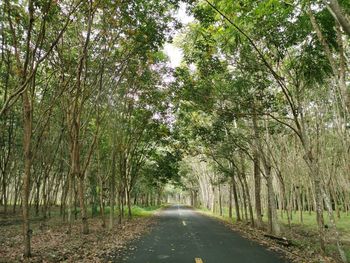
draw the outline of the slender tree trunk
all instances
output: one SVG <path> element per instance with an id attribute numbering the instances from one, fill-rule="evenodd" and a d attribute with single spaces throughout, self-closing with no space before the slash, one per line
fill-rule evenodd
<path id="1" fill-rule="evenodd" d="M 131 202 L 130 193 L 130 189 L 126 189 L 126 195 L 128 211 L 128 219 L 131 219 L 132 217 Z"/>
<path id="2" fill-rule="evenodd" d="M 245 189 L 241 176 L 242 176 L 240 171 L 239 173 L 238 171 L 238 179 L 240 183 L 242 191 L 242 198 L 243 196 L 242 200 L 244 215 L 245 220 L 248 221 L 248 213 L 247 202 L 247 198 Z"/>
<path id="3" fill-rule="evenodd" d="M 272 234 L 276 235 L 280 235 L 280 227 L 278 221 L 276 205 L 275 196 L 273 188 L 272 177 L 271 171 L 271 167 L 267 167 L 265 171 L 266 175 L 267 184 L 268 196 L 269 214 L 268 212 L 269 224 L 269 230 Z"/>
<path id="4" fill-rule="evenodd" d="M 309 161 L 311 172 L 312 177 L 314 181 L 315 195 L 315 204 L 317 221 L 318 227 L 320 246 L 322 251 L 325 252 L 325 239 L 324 226 L 323 207 L 323 203 L 322 190 L 321 181 L 318 169 L 318 165 L 317 165 L 312 157 L 309 157 Z"/>
<path id="5" fill-rule="evenodd" d="M 119 199 L 118 197 L 119 205 L 119 222 L 117 223 L 121 224 L 122 222 L 123 217 L 124 219 L 124 200 L 125 196 L 124 191 L 123 189 L 120 189 L 119 194 Z M 150 203 L 152 206 L 152 195 L 150 199 Z"/>
<path id="6" fill-rule="evenodd" d="M 67 201 L 68 211 L 67 215 L 68 221 L 68 234 L 71 234 L 72 226 L 72 217 L 73 199 L 73 193 L 74 189 L 73 182 L 73 178 L 72 171 L 69 171 L 68 176 L 68 203 Z"/>
<path id="7" fill-rule="evenodd" d="M 258 147 L 259 133 L 258 129 L 256 115 L 254 111 L 252 121 L 253 119 L 254 139 L 253 159 L 254 165 L 254 180 L 255 202 L 255 209 L 257 220 L 256 219 L 256 224 L 258 228 L 262 228 L 263 226 L 262 218 L 261 199 L 261 186 L 260 165 L 260 159 L 258 151 Z"/>
<path id="8" fill-rule="evenodd" d="M 233 192 L 235 207 L 236 217 L 238 222 L 241 221 L 241 217 L 240 215 L 238 195 L 237 190 L 236 183 L 233 176 L 232 177 L 232 184 Z"/>
<path id="9" fill-rule="evenodd" d="M 211 210 L 214 214 L 215 212 L 215 206 L 216 208 L 215 203 L 215 190 L 214 186 L 211 186 L 212 193 L 211 198 Z"/>
<path id="10" fill-rule="evenodd" d="M 297 198 L 298 198 L 297 202 L 298 200 L 299 216 L 299 220 L 302 225 L 303 223 L 303 197 L 301 187 L 297 187 L 298 191 Z"/>
<path id="11" fill-rule="evenodd" d="M 347 18 L 345 13 L 341 6 L 339 4 L 337 0 L 332 0 L 328 1 L 325 1 L 327 5 L 328 9 L 332 15 L 339 23 L 342 27 L 344 31 L 349 37 L 350 35 L 350 20 Z"/>
<path id="12" fill-rule="evenodd" d="M 80 208 L 81 212 L 82 226 L 82 232 L 83 234 L 87 234 L 89 233 L 88 222 L 87 211 L 85 202 L 84 181 L 84 177 L 83 175 L 79 175 L 78 178 L 78 191 Z"/>
<path id="13" fill-rule="evenodd" d="M 104 195 L 103 181 L 101 177 L 100 170 L 100 164 L 99 153 L 98 155 L 98 174 L 100 189 L 99 195 L 100 211 L 101 219 L 102 223 L 102 227 L 104 228 L 106 227 L 106 223 L 105 214 L 104 206 L 103 193 Z"/>
<path id="14" fill-rule="evenodd" d="M 253 227 L 255 226 L 253 210 L 250 194 L 246 176 L 246 169 L 244 157 L 242 152 L 240 155 L 241 171 L 241 175 L 245 191 L 245 195 L 247 200 L 247 203 L 249 211 L 249 216 L 251 223 L 251 224 Z"/>
<path id="15" fill-rule="evenodd" d="M 18 191 L 19 185 L 18 180 L 15 180 L 15 190 L 14 197 L 13 206 L 13 210 L 12 208 L 14 215 L 16 212 L 16 208 L 18 199 L 18 195 L 19 189 Z M 17 176 L 16 177 L 17 179 Z"/>
<path id="16" fill-rule="evenodd" d="M 8 216 L 7 215 L 7 203 L 8 205 L 7 197 L 6 182 L 7 184 L 6 179 L 6 173 L 4 170 L 3 172 L 2 188 L 3 190 L 3 197 L 4 213 L 4 217 Z"/>
<path id="17" fill-rule="evenodd" d="M 340 241 L 340 238 L 339 233 L 336 227 L 334 215 L 330 200 L 329 199 L 328 195 L 326 194 L 324 190 L 322 192 L 324 198 L 330 221 L 331 228 L 335 239 L 338 251 L 342 261 L 346 263 L 347 261 L 348 263 L 344 250 Z"/>
<path id="18" fill-rule="evenodd" d="M 221 186 L 219 183 L 218 188 L 218 193 L 219 197 L 218 195 L 219 201 L 219 213 L 221 217 L 223 215 L 222 202 L 222 195 L 221 190 Z"/>
<path id="19" fill-rule="evenodd" d="M 255 207 L 256 219 L 257 217 L 256 223 L 258 228 L 262 228 L 263 225 L 262 220 L 261 198 L 261 181 L 259 163 L 259 158 L 257 154 L 254 157 L 254 183 L 255 189 L 254 187 L 255 195 Z"/>
<path id="20" fill-rule="evenodd" d="M 36 184 L 36 190 L 35 205 L 35 215 L 38 216 L 39 214 L 40 198 L 40 180 L 38 177 Z"/>
<path id="21" fill-rule="evenodd" d="M 232 179 L 231 177 L 231 182 L 229 184 L 229 218 L 232 219 L 232 187 L 233 189 L 232 183 Z"/>
<path id="22" fill-rule="evenodd" d="M 31 236 L 32 230 L 30 229 L 29 216 L 29 205 L 30 183 L 31 172 L 32 160 L 31 148 L 32 130 L 32 107 L 27 90 L 25 90 L 22 96 L 23 102 L 23 113 L 24 135 L 23 145 L 24 149 L 24 171 L 22 191 L 22 204 L 23 226 L 24 250 L 24 257 L 31 257 Z"/>
<path id="23" fill-rule="evenodd" d="M 62 184 L 62 188 L 61 205 L 61 209 L 62 221 L 64 222 L 66 221 L 67 209 L 67 204 L 68 188 L 68 183 L 66 180 L 64 184 Z M 68 178 L 67 179 L 68 181 Z"/>
<path id="24" fill-rule="evenodd" d="M 48 200 L 47 187 L 47 179 L 48 181 L 47 175 L 44 175 L 43 190 L 42 188 L 43 196 L 43 205 L 42 203 L 43 207 L 42 209 L 43 219 L 46 220 L 47 218 L 47 213 L 48 207 L 47 209 L 48 204 Z"/>
<path id="25" fill-rule="evenodd" d="M 109 230 L 113 229 L 114 223 L 114 216 L 115 196 L 115 192 L 116 184 L 115 186 L 116 174 L 116 153 L 115 149 L 113 149 L 112 154 L 112 164 L 110 182 L 110 196 L 109 200 L 110 204 L 109 225 Z M 114 142 L 113 147 L 115 147 L 115 143 Z"/>
<path id="26" fill-rule="evenodd" d="M 253 209 L 250 196 L 247 180 L 245 174 L 243 176 L 243 181 L 245 186 L 247 199 L 248 203 L 249 213 L 250 220 L 253 227 L 255 226 L 254 216 Z"/>
<path id="27" fill-rule="evenodd" d="M 334 201 L 334 206 L 336 214 L 338 219 L 340 218 L 340 210 L 342 209 L 339 209 L 339 205 L 341 205 L 341 200 L 338 200 L 341 198 L 338 198 L 337 192 L 336 192 L 334 184 L 333 184 L 331 180 L 329 187 L 329 192 L 332 197 L 332 198 Z"/>

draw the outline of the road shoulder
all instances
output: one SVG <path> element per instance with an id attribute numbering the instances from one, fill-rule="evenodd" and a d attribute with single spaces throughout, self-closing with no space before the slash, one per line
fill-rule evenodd
<path id="1" fill-rule="evenodd" d="M 292 241 L 289 246 L 282 245 L 274 240 L 266 236 L 268 233 L 265 231 L 252 227 L 249 223 L 245 222 L 233 222 L 229 220 L 229 218 L 218 216 L 220 215 L 215 215 L 209 211 L 204 211 L 200 209 L 193 208 L 195 212 L 200 214 L 211 218 L 225 225 L 227 228 L 245 238 L 255 242 L 263 246 L 267 249 L 275 252 L 281 255 L 285 258 L 291 262 L 299 263 L 303 262 L 312 263 L 317 263 L 321 262 L 326 263 L 336 263 L 337 261 L 332 258 L 321 255 L 318 253 L 305 247 L 301 247 Z"/>

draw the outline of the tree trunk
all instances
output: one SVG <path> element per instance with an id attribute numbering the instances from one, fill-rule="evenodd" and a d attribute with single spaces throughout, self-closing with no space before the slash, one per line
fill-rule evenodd
<path id="1" fill-rule="evenodd" d="M 232 219 L 232 188 L 233 188 L 232 184 L 232 180 L 231 178 L 231 183 L 229 185 L 229 218 Z"/>
<path id="2" fill-rule="evenodd" d="M 68 176 L 68 196 L 68 200 L 67 204 L 68 208 L 67 214 L 68 224 L 68 234 L 71 234 L 72 226 L 72 217 L 73 199 L 73 190 L 74 192 L 73 185 L 73 178 L 72 171 L 69 171 Z"/>
<path id="3" fill-rule="evenodd" d="M 263 224 L 262 219 L 261 198 L 261 186 L 260 165 L 260 159 L 258 151 L 258 146 L 259 134 L 257 122 L 257 119 L 255 111 L 255 106 L 254 109 L 254 113 L 252 117 L 254 133 L 253 159 L 254 165 L 254 180 L 255 202 L 255 209 L 257 220 L 256 219 L 256 224 L 258 228 L 262 228 Z"/>
<path id="4" fill-rule="evenodd" d="M 87 211 L 85 201 L 84 195 L 85 197 L 84 188 L 84 177 L 85 176 L 81 175 L 78 178 L 78 191 L 80 208 L 81 212 L 82 226 L 82 233 L 84 234 L 88 234 L 89 232 L 88 224 Z"/>
<path id="5" fill-rule="evenodd" d="M 241 221 L 241 217 L 240 215 L 238 195 L 237 190 L 236 183 L 233 176 L 232 177 L 232 184 L 234 200 L 235 205 L 235 209 L 237 221 Z"/>
<path id="6" fill-rule="evenodd" d="M 128 211 L 128 219 L 131 219 L 132 217 L 131 203 L 130 196 L 130 190 L 128 189 L 126 189 L 126 195 Z"/>
<path id="7" fill-rule="evenodd" d="M 245 174 L 243 174 L 243 181 L 245 186 L 247 199 L 248 203 L 249 213 L 251 223 L 254 228 L 255 225 L 254 217 L 253 210 L 253 209 L 250 196 L 247 180 Z"/>
<path id="8" fill-rule="evenodd" d="M 6 171 L 3 171 L 2 185 L 3 193 L 3 197 L 4 213 L 4 217 L 8 216 L 7 215 L 7 206 L 8 202 L 7 199 L 6 182 Z"/>
<path id="9" fill-rule="evenodd" d="M 114 213 L 115 199 L 115 195 L 116 181 L 115 183 L 116 177 L 116 152 L 114 148 L 113 147 L 112 155 L 112 162 L 110 182 L 110 196 L 109 200 L 110 204 L 109 225 L 109 230 L 113 229 L 114 223 Z M 115 147 L 115 143 L 112 146 Z"/>
<path id="10" fill-rule="evenodd" d="M 43 219 L 46 220 L 47 218 L 47 210 L 48 202 L 47 185 L 47 179 L 48 181 L 47 175 L 44 175 L 43 190 L 42 188 L 43 196 L 43 201 L 42 205 L 43 205 L 42 209 Z"/>
<path id="11" fill-rule="evenodd" d="M 271 171 L 271 167 L 266 167 L 266 171 L 265 169 L 267 184 L 268 196 L 269 214 L 268 212 L 269 224 L 269 232 L 273 234 L 274 235 L 280 235 L 280 227 L 278 221 L 276 205 L 275 196 L 273 188 L 272 177 Z"/>
<path id="12" fill-rule="evenodd" d="M 211 209 L 212 213 L 215 213 L 215 206 L 216 208 L 215 203 L 215 190 L 214 186 L 211 186 L 212 193 L 211 198 Z"/>
<path id="13" fill-rule="evenodd" d="M 104 229 L 106 225 L 105 212 L 104 207 L 103 192 L 104 194 L 103 187 L 103 183 L 100 177 L 100 192 L 99 194 L 100 212 L 102 224 L 102 226 Z"/>
<path id="14" fill-rule="evenodd" d="M 24 151 L 24 171 L 22 191 L 22 205 L 23 225 L 24 257 L 31 257 L 31 236 L 32 230 L 30 229 L 29 214 L 29 205 L 30 183 L 32 160 L 31 148 L 32 128 L 32 107 L 27 90 L 25 90 L 22 96 L 23 102 L 23 113 L 24 135 L 23 145 Z"/>
<path id="15" fill-rule="evenodd" d="M 299 220 L 302 225 L 303 223 L 303 199 L 301 187 L 297 187 L 298 191 L 297 197 L 299 212 Z"/>
<path id="16" fill-rule="evenodd" d="M 222 201 L 221 186 L 219 183 L 218 187 L 219 201 L 219 210 L 220 216 L 223 216 Z"/>
<path id="17" fill-rule="evenodd" d="M 18 197 L 18 195 L 19 189 L 18 191 L 19 185 L 18 180 L 15 180 L 15 190 L 13 204 L 13 209 L 12 209 L 14 214 L 16 213 L 16 209 Z M 16 177 L 17 179 L 17 176 Z"/>
<path id="18" fill-rule="evenodd" d="M 340 241 L 340 238 L 339 233 L 336 227 L 334 215 L 330 200 L 329 199 L 328 195 L 326 194 L 324 190 L 322 190 L 323 198 L 324 196 L 325 203 L 328 213 L 329 216 L 331 229 L 333 233 L 333 236 L 335 239 L 338 251 L 342 261 L 346 263 L 347 261 L 348 263 L 344 250 Z"/>
<path id="19" fill-rule="evenodd" d="M 343 28 L 344 32 L 350 36 L 350 22 L 346 15 L 344 11 L 339 4 L 337 0 L 331 0 L 329 1 L 325 1 L 327 5 L 328 9 L 332 15 L 339 23 L 342 27 Z"/>
<path id="20" fill-rule="evenodd" d="M 259 158 L 257 153 L 254 153 L 254 182 L 255 202 L 256 222 L 258 228 L 262 228 L 263 225 L 262 220 L 261 197 L 261 193 L 260 195 L 261 189 L 261 181 L 259 163 Z"/>
<path id="21" fill-rule="evenodd" d="M 38 216 L 39 214 L 40 198 L 40 178 L 38 178 L 36 184 L 36 190 L 35 205 L 35 215 Z"/>
<path id="22" fill-rule="evenodd" d="M 242 192 L 242 198 L 243 196 L 242 200 L 244 215 L 245 220 L 248 221 L 248 213 L 247 202 L 247 198 L 245 189 L 241 176 L 240 172 L 238 172 L 238 178 L 241 186 Z"/>
<path id="23" fill-rule="evenodd" d="M 320 246 L 322 251 L 325 252 L 325 240 L 324 227 L 323 206 L 323 202 L 321 184 L 321 180 L 319 174 L 317 165 L 312 157 L 310 158 L 309 156 L 309 160 L 311 172 L 312 177 L 314 181 L 315 195 L 315 204 L 317 221 L 318 227 Z"/>

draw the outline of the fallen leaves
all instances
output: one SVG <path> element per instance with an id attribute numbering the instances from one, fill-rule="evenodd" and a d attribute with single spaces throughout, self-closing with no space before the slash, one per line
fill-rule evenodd
<path id="1" fill-rule="evenodd" d="M 89 219 L 89 226 L 90 232 L 87 236 L 80 233 L 80 221 L 75 221 L 72 227 L 72 232 L 69 236 L 66 231 L 68 227 L 57 218 L 52 219 L 46 222 L 45 228 L 41 227 L 39 222 L 32 224 L 33 233 L 32 240 L 32 246 L 33 256 L 26 262 L 107 262 L 108 255 L 112 255 L 115 257 L 125 249 L 130 241 L 137 239 L 154 225 L 156 219 L 153 217 L 143 217 L 126 221 L 110 230 L 101 227 L 100 219 L 97 218 Z M 0 262 L 23 262 L 24 260 L 22 255 L 23 251 L 21 230 L 20 224 L 1 226 L 0 245 Z"/>
<path id="2" fill-rule="evenodd" d="M 239 232 L 241 236 L 243 236 L 248 239 L 253 240 L 266 247 L 270 250 L 276 251 L 281 254 L 285 257 L 291 262 L 300 263 L 320 263 L 318 262 L 327 263 L 333 263 L 338 262 L 333 258 L 322 255 L 316 250 L 314 250 L 309 247 L 303 247 L 298 245 L 294 242 L 289 241 L 294 245 L 287 246 L 278 242 L 278 240 L 273 240 L 267 235 L 265 231 L 254 228 L 247 224 L 242 222 L 233 224 L 225 221 L 221 221 L 228 227 L 234 231 Z"/>
<path id="3" fill-rule="evenodd" d="M 275 251 L 287 258 L 290 262 L 301 263 L 331 263 L 342 262 L 338 260 L 336 254 L 332 257 L 323 255 L 318 249 L 316 249 L 314 244 L 318 244 L 318 238 L 317 233 L 311 231 L 304 233 L 305 230 L 301 229 L 300 230 L 294 227 L 293 230 L 289 230 L 285 229 L 284 233 L 288 235 L 284 238 L 289 242 L 280 242 L 280 240 L 275 240 L 263 230 L 252 227 L 248 222 L 238 222 L 232 223 L 206 212 L 199 210 L 195 210 L 200 214 L 211 217 L 218 220 L 232 230 L 239 233 L 242 236 L 250 240 L 252 240 L 266 247 L 267 249 Z"/>

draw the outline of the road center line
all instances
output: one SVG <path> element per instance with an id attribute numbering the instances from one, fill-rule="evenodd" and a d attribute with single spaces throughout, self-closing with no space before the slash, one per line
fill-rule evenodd
<path id="1" fill-rule="evenodd" d="M 200 258 L 195 258 L 195 263 L 203 263 L 202 259 Z"/>

